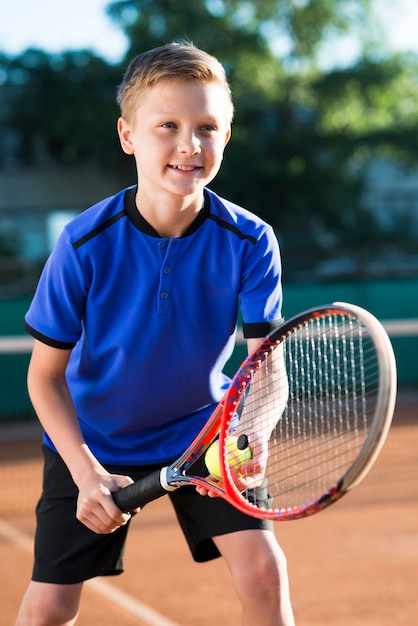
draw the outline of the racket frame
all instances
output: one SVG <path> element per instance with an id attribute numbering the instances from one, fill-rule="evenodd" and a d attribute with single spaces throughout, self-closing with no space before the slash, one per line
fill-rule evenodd
<path id="1" fill-rule="evenodd" d="M 243 363 L 235 375 L 224 400 L 224 413 L 222 417 L 219 441 L 222 479 L 225 486 L 226 498 L 238 509 L 248 514 L 276 521 L 285 521 L 299 519 L 318 513 L 338 500 L 361 482 L 375 462 L 383 446 L 390 428 L 396 402 L 397 384 L 396 361 L 390 340 L 383 326 L 374 315 L 359 306 L 343 302 L 334 303 L 311 308 L 290 319 L 272 331 L 247 359 Z M 317 499 L 296 507 L 262 511 L 246 499 L 236 486 L 227 463 L 221 462 L 226 456 L 225 446 L 229 428 L 241 394 L 254 374 L 255 369 L 259 369 L 271 352 L 284 342 L 296 327 L 301 328 L 311 320 L 337 314 L 348 316 L 361 321 L 367 332 L 373 339 L 376 353 L 380 378 L 377 401 L 369 433 L 355 461 L 339 479 Z M 254 360 L 257 360 L 257 368 L 254 367 Z"/>
<path id="2" fill-rule="evenodd" d="M 132 510 L 184 485 L 200 486 L 215 492 L 241 511 L 252 516 L 277 521 L 293 520 L 309 516 L 322 510 L 337 500 L 361 482 L 375 461 L 383 445 L 390 427 L 396 400 L 396 364 L 391 343 L 381 323 L 369 312 L 358 306 L 342 302 L 314 307 L 284 322 L 265 337 L 243 362 L 231 382 L 227 390 L 206 424 L 184 452 L 174 463 L 113 494 L 115 500 L 119 507 L 125 511 Z M 317 499 L 292 508 L 276 510 L 261 509 L 249 502 L 237 488 L 227 462 L 226 442 L 237 405 L 255 374 L 270 355 L 297 328 L 301 328 L 311 320 L 339 313 L 360 320 L 374 341 L 378 362 L 380 381 L 377 401 L 370 431 L 356 460 L 347 470 L 343 476 Z M 198 475 L 187 474 L 204 454 L 219 435 L 219 457 L 222 481 Z"/>

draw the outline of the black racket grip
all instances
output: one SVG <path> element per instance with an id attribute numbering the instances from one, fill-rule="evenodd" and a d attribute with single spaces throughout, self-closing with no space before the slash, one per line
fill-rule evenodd
<path id="1" fill-rule="evenodd" d="M 114 500 L 118 507 L 124 512 L 132 512 L 133 510 L 161 497 L 169 492 L 162 486 L 160 479 L 161 470 L 157 470 L 124 488 L 117 491 L 112 494 Z"/>

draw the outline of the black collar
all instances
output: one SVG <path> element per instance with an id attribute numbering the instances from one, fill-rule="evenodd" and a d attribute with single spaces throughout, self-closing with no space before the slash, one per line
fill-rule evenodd
<path id="1" fill-rule="evenodd" d="M 142 232 L 152 237 L 161 238 L 157 231 L 147 222 L 136 206 L 135 198 L 137 191 L 137 186 L 127 189 L 125 194 L 124 203 L 126 214 L 135 227 L 139 229 Z M 181 237 L 183 238 L 192 234 L 199 229 L 208 216 L 210 211 L 210 199 L 205 190 L 204 195 L 204 202 L 201 210 L 193 221 Z"/>

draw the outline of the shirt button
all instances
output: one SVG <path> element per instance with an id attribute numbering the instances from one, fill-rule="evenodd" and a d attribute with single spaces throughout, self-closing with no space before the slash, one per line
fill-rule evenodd
<path id="1" fill-rule="evenodd" d="M 167 292 L 161 292 L 160 297 L 160 298 L 164 300 L 167 299 L 168 299 L 169 296 Z"/>
<path id="2" fill-rule="evenodd" d="M 158 244 L 158 248 L 162 249 L 166 247 L 166 243 L 167 242 L 159 240 L 157 246 Z"/>
<path id="3" fill-rule="evenodd" d="M 171 268 L 170 266 L 165 266 L 167 267 L 164 267 L 163 272 L 166 276 L 167 275 L 171 273 Z"/>

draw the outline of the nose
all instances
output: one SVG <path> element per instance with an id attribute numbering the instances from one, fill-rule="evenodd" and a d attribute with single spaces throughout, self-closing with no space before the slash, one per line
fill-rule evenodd
<path id="1" fill-rule="evenodd" d="M 186 131 L 180 135 L 177 148 L 180 153 L 186 154 L 190 154 L 190 155 L 199 153 L 201 150 L 200 141 L 194 132 Z"/>

